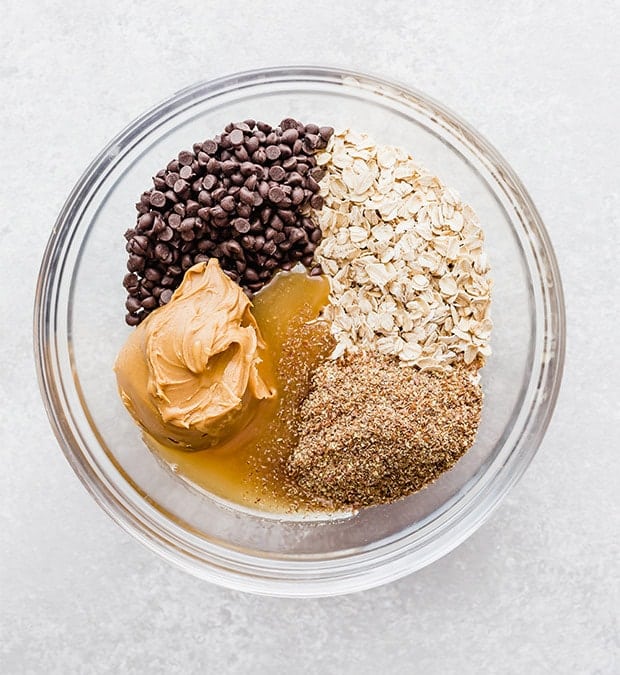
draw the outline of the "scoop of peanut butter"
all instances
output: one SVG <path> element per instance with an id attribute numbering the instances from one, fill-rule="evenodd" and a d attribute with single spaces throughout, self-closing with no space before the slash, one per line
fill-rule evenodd
<path id="1" fill-rule="evenodd" d="M 182 283 L 172 296 L 170 302 L 148 316 L 132 333 L 119 354 L 115 366 L 119 389 L 125 406 L 147 434 L 164 445 L 174 444 L 190 450 L 204 449 L 215 444 L 230 427 L 238 422 L 242 412 L 261 400 L 275 397 L 274 377 L 263 361 L 265 345 L 251 310 L 251 303 L 240 287 L 222 272 L 216 259 L 212 259 L 207 263 L 199 263 L 187 270 Z"/>

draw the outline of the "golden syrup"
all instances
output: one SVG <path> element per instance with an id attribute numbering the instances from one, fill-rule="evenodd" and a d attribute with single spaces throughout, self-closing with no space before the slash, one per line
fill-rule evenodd
<path id="1" fill-rule="evenodd" d="M 286 476 L 286 462 L 297 442 L 298 414 L 300 403 L 307 394 L 310 375 L 315 368 L 328 357 L 334 346 L 327 323 L 316 319 L 328 301 L 329 283 L 325 277 L 311 277 L 304 272 L 281 272 L 255 296 L 253 312 L 267 346 L 264 368 L 275 372 L 277 396 L 256 406 L 246 424 L 235 424 L 235 430 L 219 445 L 202 451 L 190 452 L 158 445 L 153 448 L 168 463 L 175 466 L 176 473 L 193 484 L 226 500 L 251 508 L 274 512 L 288 512 L 312 508 L 297 492 Z"/>

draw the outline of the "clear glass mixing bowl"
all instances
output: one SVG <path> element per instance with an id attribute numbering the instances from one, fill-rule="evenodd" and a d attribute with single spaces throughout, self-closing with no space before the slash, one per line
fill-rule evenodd
<path id="1" fill-rule="evenodd" d="M 446 554 L 477 529 L 525 470 L 539 446 L 556 401 L 563 364 L 565 327 L 561 284 L 554 256 L 540 217 L 517 176 L 495 150 L 470 127 L 440 105 L 417 92 L 367 75 L 320 68 L 280 68 L 239 74 L 186 88 L 133 122 L 96 157 L 72 191 L 56 223 L 41 265 L 35 305 L 35 348 L 41 391 L 53 429 L 71 466 L 97 502 L 121 526 L 161 556 L 201 578 L 236 589 L 283 596 L 333 595 L 367 588 L 407 575 Z M 494 279 L 492 356 L 483 372 L 485 407 L 477 442 L 456 467 L 420 493 L 393 504 L 364 510 L 348 518 L 281 518 L 241 509 L 193 489 L 151 454 L 118 397 L 112 365 L 129 332 L 123 319 L 125 258 L 123 232 L 135 222 L 134 204 L 153 174 L 180 151 L 220 131 L 227 122 L 251 117 L 275 123 L 287 116 L 370 132 L 377 142 L 401 145 L 462 195 L 476 210 L 486 230 L 486 244 Z"/>

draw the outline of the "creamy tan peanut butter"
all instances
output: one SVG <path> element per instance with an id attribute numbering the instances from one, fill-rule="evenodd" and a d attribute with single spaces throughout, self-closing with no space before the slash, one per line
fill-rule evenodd
<path id="1" fill-rule="evenodd" d="M 265 344 L 250 309 L 251 303 L 240 287 L 222 272 L 216 259 L 212 259 L 207 263 L 199 263 L 190 268 L 168 304 L 149 315 L 132 333 L 118 356 L 115 367 L 119 389 L 125 406 L 144 430 L 157 441 L 165 445 L 176 444 L 192 450 L 204 449 L 214 444 L 239 418 L 240 413 L 261 400 L 274 397 L 276 393 L 273 375 L 263 360 Z"/>

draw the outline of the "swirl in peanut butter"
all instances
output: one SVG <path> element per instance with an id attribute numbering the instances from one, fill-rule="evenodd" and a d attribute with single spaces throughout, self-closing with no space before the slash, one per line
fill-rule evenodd
<path id="1" fill-rule="evenodd" d="M 273 375 L 263 362 L 265 345 L 251 310 L 251 303 L 240 287 L 222 272 L 216 259 L 212 259 L 207 263 L 196 264 L 186 272 L 183 281 L 167 305 L 161 307 L 136 328 L 119 354 L 115 368 L 123 402 L 145 431 L 157 441 L 164 444 L 172 442 L 193 450 L 203 449 L 212 445 L 237 421 L 241 412 L 260 401 L 276 396 Z"/>

